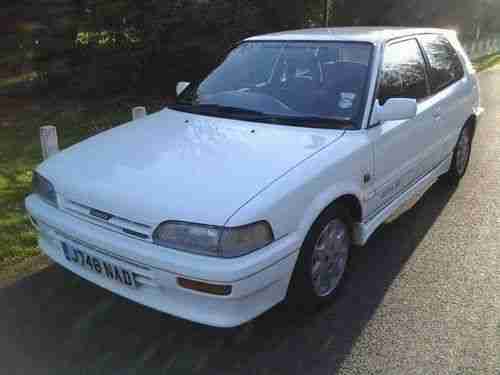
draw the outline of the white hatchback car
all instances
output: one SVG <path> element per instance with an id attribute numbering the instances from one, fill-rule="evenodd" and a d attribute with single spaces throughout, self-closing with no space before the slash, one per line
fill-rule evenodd
<path id="1" fill-rule="evenodd" d="M 53 260 L 82 277 L 131 300 L 189 320 L 220 327 L 234 327 L 251 320 L 288 297 L 300 306 L 315 306 L 333 298 L 346 269 L 351 244 L 364 245 L 376 228 L 410 208 L 442 174 L 456 184 L 466 172 L 476 125 L 481 112 L 477 77 L 454 32 L 434 29 L 376 28 L 340 28 L 294 31 L 249 38 L 238 45 L 218 68 L 198 83 L 179 83 L 177 103 L 159 112 L 92 137 L 49 158 L 34 172 L 34 193 L 26 199 L 26 207 L 39 232 L 39 247 Z"/>

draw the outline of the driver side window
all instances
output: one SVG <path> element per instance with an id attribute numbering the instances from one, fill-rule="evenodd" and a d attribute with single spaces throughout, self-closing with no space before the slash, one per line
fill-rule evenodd
<path id="1" fill-rule="evenodd" d="M 384 60 L 381 79 L 378 96 L 377 97 L 382 105 L 390 98 L 401 98 L 422 99 L 428 96 L 428 88 L 426 74 L 425 61 L 417 41 L 412 39 L 391 44 L 385 48 Z"/>

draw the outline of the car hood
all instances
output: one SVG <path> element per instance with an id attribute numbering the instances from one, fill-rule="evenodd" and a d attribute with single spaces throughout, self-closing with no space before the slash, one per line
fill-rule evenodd
<path id="1" fill-rule="evenodd" d="M 314 129 L 256 123 L 190 114 L 166 109 L 147 117 L 101 133 L 69 148 L 53 156 L 40 165 L 38 171 L 52 182 L 63 199 L 100 210 L 135 222 L 153 226 L 167 220 L 177 220 L 218 225 L 222 225 L 246 202 L 304 160 L 339 139 L 344 132 L 340 130 Z"/>

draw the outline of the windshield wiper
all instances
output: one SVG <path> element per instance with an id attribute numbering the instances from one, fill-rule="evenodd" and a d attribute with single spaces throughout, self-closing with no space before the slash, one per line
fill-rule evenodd
<path id="1" fill-rule="evenodd" d="M 271 122 L 280 124 L 302 126 L 322 128 L 332 128 L 351 129 L 355 129 L 355 127 L 352 120 L 344 118 L 328 118 L 316 116 L 271 116 L 264 118 Z"/>
<path id="2" fill-rule="evenodd" d="M 262 116 L 267 116 L 265 113 L 253 110 L 242 108 L 229 106 L 225 106 L 216 104 L 186 104 L 180 103 L 172 106 L 174 109 L 177 108 L 191 112 L 201 113 L 206 112 L 214 114 L 239 115 Z"/>
<path id="3" fill-rule="evenodd" d="M 215 104 L 181 104 L 172 105 L 171 108 L 198 114 L 203 114 L 220 115 L 248 121 L 266 122 L 268 123 L 295 126 L 301 126 L 330 129 L 328 128 L 343 129 L 356 129 L 351 119 L 342 118 L 330 118 L 315 116 L 299 116 L 277 115 L 269 114 L 253 110 L 236 107 L 226 106 Z"/>

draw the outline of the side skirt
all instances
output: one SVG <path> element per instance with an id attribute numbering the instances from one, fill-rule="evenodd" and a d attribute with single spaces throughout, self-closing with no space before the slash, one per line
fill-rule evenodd
<path id="1" fill-rule="evenodd" d="M 379 213 L 369 221 L 355 224 L 353 232 L 353 240 L 356 245 L 364 246 L 375 231 L 379 226 L 387 222 L 393 222 L 403 214 L 415 206 L 420 199 L 438 179 L 442 175 L 448 172 L 450 168 L 453 155 L 449 155 L 445 160 L 429 173 L 421 178 L 412 186 L 394 200 Z"/>

